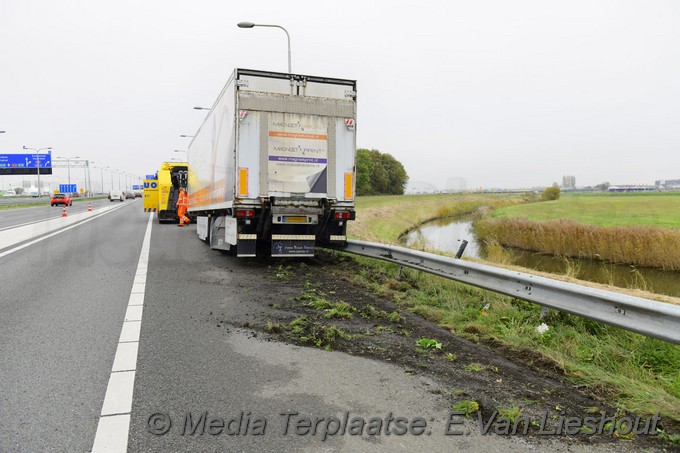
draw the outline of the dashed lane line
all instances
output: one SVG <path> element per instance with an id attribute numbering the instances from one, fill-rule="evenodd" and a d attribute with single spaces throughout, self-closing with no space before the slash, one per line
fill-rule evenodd
<path id="1" fill-rule="evenodd" d="M 149 217 L 136 272 L 112 368 L 92 449 L 92 453 L 123 453 L 127 451 L 131 410 L 140 334 L 147 272 L 150 248 L 153 214 L 151 213 Z"/>

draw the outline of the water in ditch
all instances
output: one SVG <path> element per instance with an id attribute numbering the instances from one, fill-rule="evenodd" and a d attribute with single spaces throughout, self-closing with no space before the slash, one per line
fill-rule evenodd
<path id="1" fill-rule="evenodd" d="M 509 248 L 504 248 L 514 265 L 551 273 L 560 274 L 570 273 L 577 279 L 613 285 L 624 288 L 638 288 L 661 294 L 680 297 L 680 272 L 612 264 L 594 260 L 573 258 L 565 259 L 558 256 L 538 253 Z M 404 237 L 404 245 L 417 248 L 424 247 L 452 253 L 457 253 L 463 240 L 469 241 L 463 256 L 487 259 L 485 247 L 477 241 L 472 231 L 472 219 L 464 217 L 429 222 L 412 231 Z"/>

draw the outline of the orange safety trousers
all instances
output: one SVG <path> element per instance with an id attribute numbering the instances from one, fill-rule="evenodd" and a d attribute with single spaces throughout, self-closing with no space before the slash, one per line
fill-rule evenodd
<path id="1" fill-rule="evenodd" d="M 179 226 L 184 226 L 184 223 L 189 223 L 190 219 L 185 215 L 188 208 L 188 198 L 185 192 L 181 192 L 178 201 L 177 205 L 178 207 L 177 214 L 179 218 Z"/>

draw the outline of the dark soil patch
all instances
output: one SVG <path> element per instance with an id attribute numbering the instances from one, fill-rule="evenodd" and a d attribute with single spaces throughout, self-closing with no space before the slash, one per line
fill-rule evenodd
<path id="1" fill-rule="evenodd" d="M 351 276 L 359 271 L 359 265 L 351 258 L 323 253 L 313 259 L 274 261 L 260 266 L 269 269 L 269 281 L 262 284 L 271 288 L 285 287 L 285 293 L 297 294 L 292 297 L 268 304 L 269 308 L 256 314 L 256 320 L 242 325 L 260 332 L 266 338 L 312 347 L 331 349 L 401 365 L 408 374 L 423 374 L 438 384 L 430 391 L 447 396 L 452 406 L 464 400 L 477 401 L 485 420 L 502 407 L 519 406 L 522 415 L 539 420 L 547 411 L 549 425 L 560 416 L 575 417 L 600 416 L 599 411 L 605 411 L 608 417 L 614 416 L 616 409 L 569 382 L 561 366 L 525 348 L 519 350 L 498 344 L 481 345 L 455 335 L 450 331 L 400 307 L 387 297 L 381 297 L 350 282 Z M 672 449 L 656 436 L 638 436 L 631 440 L 622 439 L 609 435 L 580 435 L 560 436 L 562 441 L 580 444 L 618 443 L 615 448 L 632 452 L 638 449 L 668 451 Z M 416 347 L 416 342 L 422 338 L 435 340 L 441 344 L 441 349 Z M 537 427 L 529 429 L 528 438 L 538 442 Z"/>

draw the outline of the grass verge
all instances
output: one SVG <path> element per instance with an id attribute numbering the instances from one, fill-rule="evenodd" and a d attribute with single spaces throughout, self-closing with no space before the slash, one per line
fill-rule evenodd
<path id="1" fill-rule="evenodd" d="M 470 340 L 487 344 L 517 360 L 571 382 L 574 386 L 624 410 L 643 415 L 659 414 L 677 432 L 680 423 L 680 346 L 671 344 L 563 313 L 553 312 L 545 319 L 539 319 L 540 307 L 531 303 L 490 292 L 417 271 L 407 269 L 397 279 L 397 265 L 360 257 L 352 257 L 360 269 L 348 277 L 354 282 L 392 300 L 399 305 Z M 429 216 L 416 206 L 424 204 L 437 210 L 447 203 L 469 205 L 470 200 L 463 196 L 440 198 L 436 195 L 430 198 L 387 197 L 383 204 L 376 196 L 364 203 L 358 200 L 358 220 L 364 216 L 364 210 L 370 214 L 365 223 L 351 230 L 356 239 L 395 243 L 401 234 L 397 228 L 406 225 L 401 217 L 404 212 L 420 212 L 414 219 L 425 219 Z M 489 197 L 495 205 L 512 204 L 517 200 Z M 544 322 L 550 327 L 542 333 L 536 328 Z M 475 198 L 474 203 L 484 204 L 484 200 Z M 371 231 L 370 225 L 378 228 Z"/>

